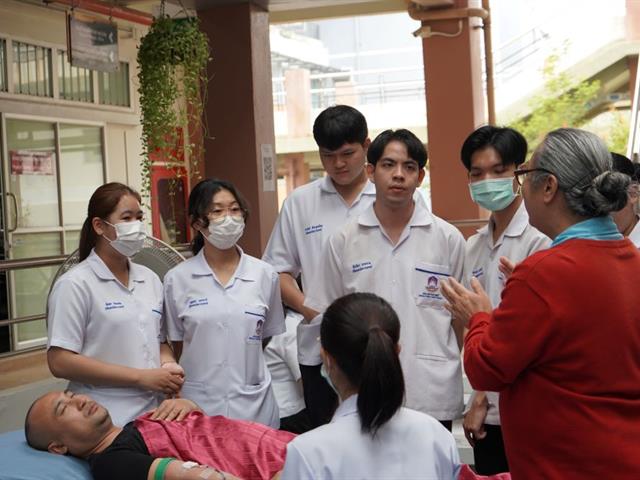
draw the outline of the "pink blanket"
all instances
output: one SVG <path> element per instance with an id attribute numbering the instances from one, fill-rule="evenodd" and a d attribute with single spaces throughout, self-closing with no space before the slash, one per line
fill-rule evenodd
<path id="1" fill-rule="evenodd" d="M 199 412 L 191 412 L 182 422 L 168 422 L 149 419 L 150 413 L 136 419 L 135 425 L 142 435 L 151 455 L 156 458 L 171 457 L 205 464 L 245 479 L 270 479 L 283 468 L 287 444 L 296 436 L 290 433 L 276 430 L 258 423 L 230 419 L 220 416 L 209 417 Z"/>
<path id="2" fill-rule="evenodd" d="M 468 465 L 463 465 L 459 475 L 458 480 L 481 480 L 485 479 L 490 480 L 511 480 L 511 476 L 510 473 L 503 473 L 495 475 L 490 476 L 486 476 L 478 475 L 472 471 Z"/>

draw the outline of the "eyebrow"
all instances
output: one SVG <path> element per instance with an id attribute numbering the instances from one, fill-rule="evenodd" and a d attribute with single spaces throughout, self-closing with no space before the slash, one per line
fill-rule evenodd
<path id="1" fill-rule="evenodd" d="M 120 215 L 133 214 L 135 215 L 143 213 L 142 209 L 139 210 L 134 212 L 133 210 L 127 210 L 123 211 Z"/>
<path id="2" fill-rule="evenodd" d="M 404 165 L 409 164 L 414 164 L 419 165 L 419 163 L 415 160 L 410 158 L 405 160 L 397 160 L 390 157 L 383 157 L 382 156 L 381 161 L 390 161 L 396 164 L 400 163 Z"/>

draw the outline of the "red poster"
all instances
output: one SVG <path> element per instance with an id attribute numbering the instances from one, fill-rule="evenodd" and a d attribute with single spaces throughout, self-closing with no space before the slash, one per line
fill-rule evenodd
<path id="1" fill-rule="evenodd" d="M 10 150 L 11 166 L 11 173 L 14 175 L 22 175 L 26 174 L 37 175 L 54 175 L 54 152 L 23 150 Z"/>

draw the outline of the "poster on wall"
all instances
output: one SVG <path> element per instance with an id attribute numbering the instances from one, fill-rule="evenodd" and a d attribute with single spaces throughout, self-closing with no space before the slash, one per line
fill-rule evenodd
<path id="1" fill-rule="evenodd" d="M 117 24 L 94 17 L 75 13 L 67 15 L 67 41 L 69 61 L 73 66 L 108 72 L 113 72 L 119 69 L 118 40 Z"/>
<path id="2" fill-rule="evenodd" d="M 263 191 L 266 192 L 275 191 L 275 162 L 273 145 L 269 144 L 261 144 L 261 161 L 262 167 L 263 187 Z"/>
<path id="3" fill-rule="evenodd" d="M 10 150 L 11 170 L 12 175 L 54 175 L 54 152 L 23 150 Z"/>

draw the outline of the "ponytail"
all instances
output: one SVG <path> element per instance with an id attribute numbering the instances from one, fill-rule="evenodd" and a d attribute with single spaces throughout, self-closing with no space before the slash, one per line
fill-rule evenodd
<path id="1" fill-rule="evenodd" d="M 405 388 L 403 374 L 397 351 L 397 346 L 390 337 L 379 325 L 369 328 L 369 337 L 365 351 L 361 374 L 358 401 L 358 411 L 361 422 L 361 428 L 364 433 L 376 434 L 379 428 L 392 418 L 403 402 Z"/>
<path id="2" fill-rule="evenodd" d="M 84 222 L 81 230 L 79 244 L 79 260 L 80 262 L 86 259 L 89 255 L 91 251 L 95 246 L 97 237 L 92 225 L 92 218 L 87 217 Z"/>
<path id="3" fill-rule="evenodd" d="M 335 361 L 338 367 L 352 386 L 358 390 L 358 412 L 363 432 L 373 435 L 387 422 L 391 419 L 402 405 L 405 392 L 404 378 L 398 354 L 398 343 L 400 332 L 400 325 L 396 312 L 385 300 L 371 293 L 353 293 L 340 298 L 333 302 L 325 312 L 321 326 L 321 343 L 323 348 Z"/>

